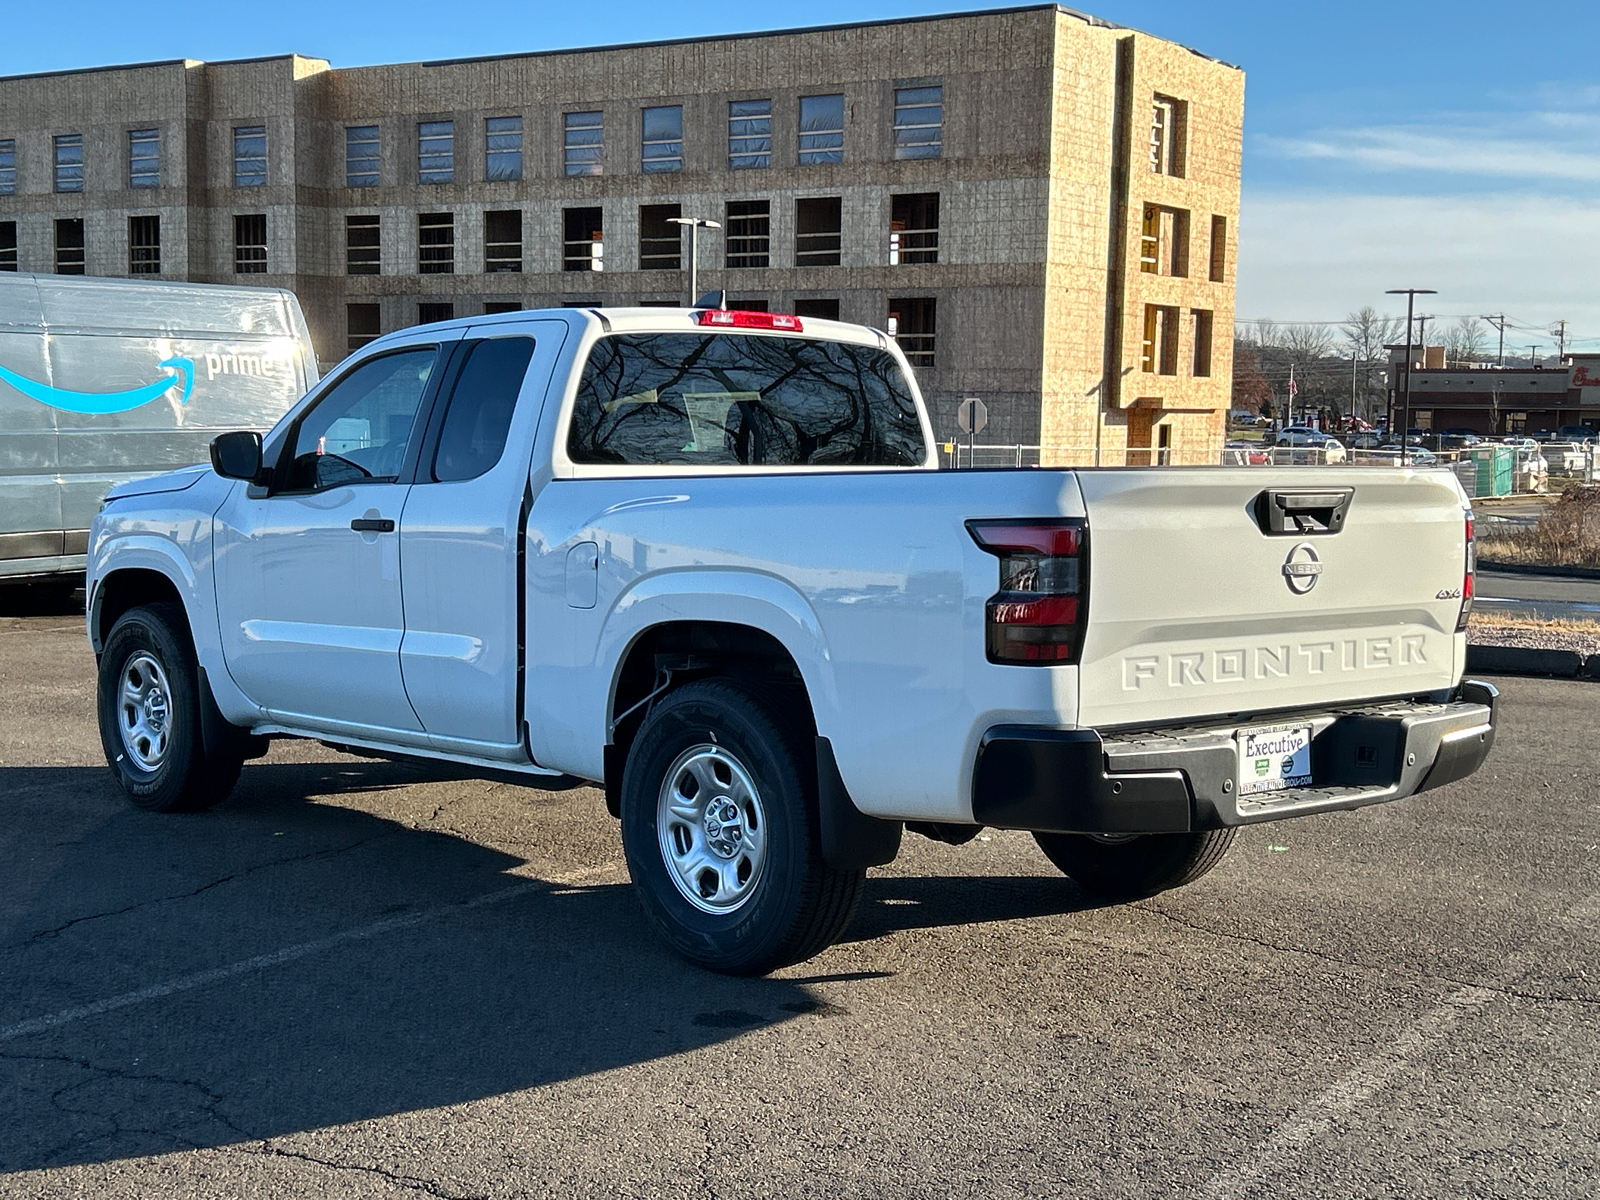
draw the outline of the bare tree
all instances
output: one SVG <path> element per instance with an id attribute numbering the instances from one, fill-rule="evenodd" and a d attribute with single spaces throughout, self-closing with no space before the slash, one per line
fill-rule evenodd
<path id="1" fill-rule="evenodd" d="M 1280 327 L 1274 322 L 1268 319 L 1260 319 L 1253 323 L 1252 339 L 1258 346 L 1278 346 L 1281 340 Z"/>
<path id="2" fill-rule="evenodd" d="M 1403 336 L 1403 322 L 1400 318 L 1381 315 L 1369 305 L 1349 314 L 1341 327 L 1347 343 L 1347 349 L 1352 357 L 1365 364 L 1386 359 L 1385 345 L 1398 343 Z"/>
<path id="3" fill-rule="evenodd" d="M 1321 325 L 1294 324 L 1283 327 L 1279 343 L 1289 354 L 1294 362 L 1309 363 L 1329 356 L 1333 349 L 1334 339 L 1330 329 Z"/>
<path id="4" fill-rule="evenodd" d="M 1465 363 L 1481 361 L 1487 345 L 1487 335 L 1482 321 L 1476 317 L 1461 317 L 1445 335 L 1446 362 Z"/>
<path id="5" fill-rule="evenodd" d="M 1235 347 L 1233 373 L 1232 406 L 1237 409 L 1271 417 L 1273 411 L 1272 400 L 1272 391 L 1261 371 L 1256 348 L 1247 342 L 1239 341 Z"/>

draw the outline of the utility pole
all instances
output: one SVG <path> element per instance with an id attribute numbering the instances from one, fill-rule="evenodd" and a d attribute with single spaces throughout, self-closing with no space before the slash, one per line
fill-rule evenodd
<path id="1" fill-rule="evenodd" d="M 1559 320 L 1557 324 L 1556 336 L 1558 340 L 1558 360 L 1556 365 L 1559 367 L 1562 359 L 1564 359 L 1564 348 L 1566 320 Z"/>
<path id="2" fill-rule="evenodd" d="M 1418 315 L 1417 319 L 1418 325 L 1418 341 L 1419 345 L 1423 351 L 1424 365 L 1426 365 L 1426 360 L 1427 345 L 1425 329 L 1428 322 L 1434 318 L 1430 315 Z"/>
<path id="3" fill-rule="evenodd" d="M 1495 325 L 1499 333 L 1499 346 L 1497 358 L 1497 364 L 1500 368 L 1504 368 L 1504 336 L 1507 319 L 1504 313 L 1497 315 L 1485 315 L 1483 319 Z"/>
<path id="4" fill-rule="evenodd" d="M 1403 468 L 1407 464 L 1408 454 L 1407 432 L 1409 428 L 1410 408 L 1410 377 L 1413 357 L 1411 336 L 1413 319 L 1414 297 L 1418 294 L 1438 294 L 1434 289 L 1413 289 L 1389 289 L 1385 294 L 1404 294 L 1408 295 L 1406 357 L 1404 362 L 1402 423 L 1400 464 Z"/>

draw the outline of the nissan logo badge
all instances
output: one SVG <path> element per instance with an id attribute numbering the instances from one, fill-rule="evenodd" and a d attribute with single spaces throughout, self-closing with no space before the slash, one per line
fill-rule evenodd
<path id="1" fill-rule="evenodd" d="M 1323 568 L 1315 549 L 1308 543 L 1301 543 L 1292 550 L 1282 568 L 1282 572 L 1291 591 L 1299 595 L 1307 594 L 1315 587 Z"/>

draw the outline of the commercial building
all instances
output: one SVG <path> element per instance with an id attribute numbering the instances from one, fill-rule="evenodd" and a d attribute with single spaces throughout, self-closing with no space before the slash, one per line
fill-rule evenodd
<path id="1" fill-rule="evenodd" d="M 456 61 L 340 69 L 303 56 L 211 63 L 189 60 L 0 79 L 0 269 L 264 284 L 298 293 L 325 364 L 385 331 L 422 321 L 520 307 L 683 303 L 687 291 L 686 250 L 674 217 L 712 218 L 723 228 L 700 231 L 701 288 L 727 288 L 734 303 L 892 327 L 917 368 L 941 438 L 954 438 L 960 400 L 980 396 L 991 414 L 982 442 L 1039 445 L 1044 463 L 1216 462 L 1230 389 L 1243 72 L 1167 41 L 1049 5 L 912 20 Z"/>
<path id="2" fill-rule="evenodd" d="M 1573 355 L 1560 367 L 1506 368 L 1487 366 L 1444 368 L 1442 353 L 1437 361 L 1439 365 L 1413 369 L 1410 379 L 1410 425 L 1430 429 L 1464 429 L 1490 436 L 1552 434 L 1565 427 L 1584 425 L 1600 434 L 1600 355 Z M 1401 398 L 1395 397 L 1394 422 L 1401 421 Z"/>

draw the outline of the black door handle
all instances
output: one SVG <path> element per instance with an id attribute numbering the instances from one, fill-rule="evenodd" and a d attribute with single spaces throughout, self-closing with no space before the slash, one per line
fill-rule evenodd
<path id="1" fill-rule="evenodd" d="M 391 533 L 395 531 L 395 522 L 391 519 L 358 518 L 351 521 L 350 526 L 352 530 L 360 532 Z"/>

